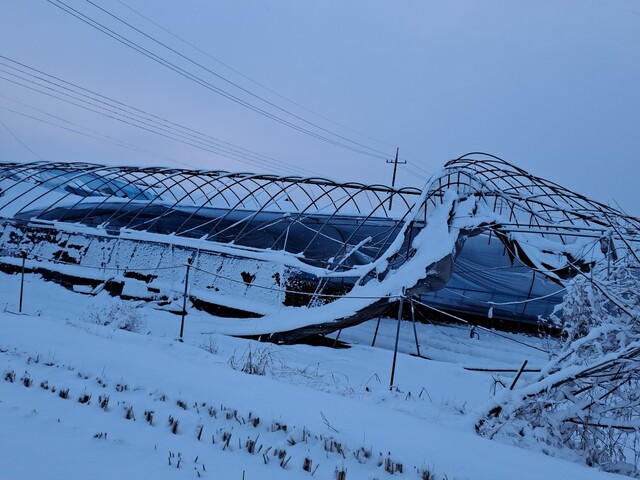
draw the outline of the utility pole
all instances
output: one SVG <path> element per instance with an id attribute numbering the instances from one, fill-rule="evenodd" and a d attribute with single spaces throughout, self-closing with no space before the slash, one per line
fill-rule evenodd
<path id="1" fill-rule="evenodd" d="M 397 169 L 398 164 L 405 164 L 408 162 L 406 161 L 399 161 L 398 154 L 399 156 L 399 146 L 396 151 L 395 160 L 386 160 L 386 163 L 389 164 L 393 163 L 394 165 L 392 181 L 391 187 L 394 188 L 396 179 Z M 389 205 L 389 210 L 391 210 L 392 206 L 393 193 L 392 195 L 391 193 Z"/>
<path id="2" fill-rule="evenodd" d="M 389 390 L 392 390 L 394 381 L 396 365 L 397 356 L 399 339 L 401 320 L 402 320 L 402 312 L 404 296 L 404 287 L 403 290 L 403 295 L 399 299 L 399 306 L 397 324 L 397 328 L 395 342 L 393 358 L 392 369 L 391 373 Z"/>

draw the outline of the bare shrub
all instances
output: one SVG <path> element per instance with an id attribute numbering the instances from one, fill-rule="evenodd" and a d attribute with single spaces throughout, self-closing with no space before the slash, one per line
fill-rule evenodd
<path id="1" fill-rule="evenodd" d="M 201 348 L 208 352 L 212 354 L 217 354 L 219 349 L 218 348 L 217 344 L 214 339 L 210 336 L 209 336 L 207 340 L 203 341 L 200 345 L 200 349 Z"/>
<path id="2" fill-rule="evenodd" d="M 113 326 L 126 331 L 141 333 L 145 327 L 145 317 L 136 306 L 120 301 L 105 305 L 96 305 L 90 306 L 86 313 L 85 317 L 89 322 L 104 326 Z"/>
<path id="3" fill-rule="evenodd" d="M 252 375 L 266 375 L 274 370 L 276 361 L 274 353 L 270 345 L 262 346 L 252 349 L 250 344 L 243 354 L 239 356 L 233 355 L 229 358 L 228 363 L 232 368 Z"/>

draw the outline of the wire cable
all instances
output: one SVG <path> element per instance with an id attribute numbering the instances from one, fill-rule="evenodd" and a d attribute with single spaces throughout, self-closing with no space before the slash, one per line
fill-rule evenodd
<path id="1" fill-rule="evenodd" d="M 190 268 L 212 276 L 249 287 L 254 287 L 277 292 L 316 297 L 340 299 L 365 299 L 369 300 L 394 299 L 402 297 L 402 294 L 379 296 L 351 296 L 328 294 L 322 294 L 310 292 L 304 292 L 286 289 L 280 289 L 252 283 L 248 283 L 243 280 L 234 279 L 220 274 L 207 271 L 190 264 Z M 80 264 L 52 259 L 29 253 L 24 258 L 39 261 L 50 262 L 56 264 L 96 270 L 102 270 L 130 272 L 145 272 L 163 270 L 169 270 L 186 268 L 188 264 L 159 267 L 140 268 L 120 267 L 111 267 Z M 5 250 L 8 253 L 18 253 L 17 251 Z M 12 258 L 23 258 L 19 256 L 12 256 Z"/>
<path id="2" fill-rule="evenodd" d="M 1 119 L 0 122 L 13 138 L 21 145 L 27 150 L 39 159 L 43 161 L 47 161 L 45 159 L 29 147 L 18 137 L 18 135 L 17 137 Z"/>
<path id="3" fill-rule="evenodd" d="M 35 87 L 27 85 L 19 81 L 5 77 L 0 74 L 0 79 L 56 99 L 83 109 L 126 124 L 166 138 L 172 140 L 224 157 L 244 163 L 269 169 L 270 170 L 274 168 L 287 173 L 289 171 L 283 167 L 279 167 L 269 162 L 251 158 L 229 149 L 224 149 L 203 140 L 191 140 L 183 135 L 133 119 L 127 116 L 106 107 L 100 106 L 69 94 L 59 91 L 52 87 L 39 84 L 33 81 L 28 81 L 40 87 L 56 93 L 56 94 L 44 91 Z M 17 75 L 9 73 L 11 76 L 18 77 Z M 6 73 L 0 68 L 0 72 Z"/>
<path id="4" fill-rule="evenodd" d="M 566 290 L 566 286 L 560 289 L 551 293 L 541 296 L 535 297 L 520 301 L 499 302 L 487 301 L 471 297 L 455 291 L 451 288 L 445 287 L 444 290 L 461 297 L 475 302 L 482 303 L 493 306 L 517 305 L 542 300 L 551 297 L 560 293 Z"/>
<path id="5" fill-rule="evenodd" d="M 276 96 L 298 107 L 307 112 L 332 124 L 355 134 L 394 149 L 396 145 L 386 142 L 344 125 L 316 112 L 293 100 L 281 94 L 234 68 L 165 27 L 120 0 L 114 0 L 119 4 L 174 38 L 252 83 L 262 88 Z M 147 37 L 157 42 L 158 41 L 150 36 L 101 7 L 97 6 L 93 1 L 85 0 L 96 7 Z M 407 160 L 414 168 L 426 175 L 425 179 L 431 176 L 433 172 L 423 168 L 417 163 Z M 231 83 L 235 86 L 245 91 L 247 91 L 232 81 Z M 378 153 L 387 154 L 378 150 L 373 150 Z M 261 96 L 256 97 L 266 102 Z M 330 133 L 335 134 L 328 130 L 324 130 Z M 403 156 L 407 157 L 408 156 L 405 152 Z M 291 113 L 286 110 L 280 109 L 286 112 Z M 175 53 L 180 54 L 172 49 Z"/>
<path id="6" fill-rule="evenodd" d="M 386 159 L 387 155 L 368 152 L 359 147 L 360 143 L 347 139 L 345 140 L 355 145 L 355 147 L 338 140 L 333 139 L 296 124 L 242 99 L 218 87 L 161 56 L 154 53 L 135 42 L 111 29 L 60 0 L 46 0 L 51 4 L 72 16 L 152 60 L 196 83 L 226 98 L 259 114 L 307 135 L 354 152 L 379 158 Z M 197 65 L 198 63 L 179 53 L 174 52 L 178 55 Z M 174 50 L 149 36 L 152 40 L 173 51 Z M 209 69 L 202 67 L 214 75 L 225 79 Z M 331 134 L 341 139 L 346 138 L 338 134 Z M 107 13 L 122 22 L 127 23 L 111 14 Z M 312 122 L 304 122 L 315 126 Z M 97 8 L 103 9 L 93 4 Z M 376 150 L 365 146 L 371 150 Z M 143 35 L 148 36 L 142 31 Z M 295 114 L 291 115 L 297 118 Z"/>
<path id="7" fill-rule="evenodd" d="M 243 92 L 261 101 L 278 110 L 322 131 L 361 147 L 386 156 L 386 153 L 375 149 L 329 130 L 298 115 L 277 105 L 234 82 L 207 67 L 152 36 L 104 8 L 98 5 L 91 0 L 84 0 L 99 10 L 142 35 L 152 41 L 191 63 L 197 66 Z M 56 0 L 60 3 L 64 3 L 60 0 Z"/>
<path id="8" fill-rule="evenodd" d="M 224 156 L 232 155 L 234 159 L 248 163 L 271 167 L 271 162 L 277 162 L 291 169 L 304 170 L 278 160 L 256 154 L 246 154 L 241 147 L 229 147 L 214 137 L 196 132 L 198 135 L 180 131 L 166 125 L 166 120 L 164 124 L 153 119 L 147 118 L 134 112 L 130 112 L 118 106 L 75 91 L 43 78 L 18 70 L 31 78 L 26 78 L 13 72 L 9 72 L 0 68 L 0 71 L 15 78 L 13 79 L 0 76 L 4 80 L 38 92 L 71 104 L 128 124 L 149 131 L 149 129 L 159 130 L 164 134 L 169 134 L 180 138 L 171 138 L 178 141 L 186 140 L 192 147 L 194 142 L 216 150 L 215 152 Z M 15 79 L 24 81 L 66 97 L 66 99 L 24 84 Z M 79 105 L 69 99 L 76 100 L 84 105 Z M 0 60 L 0 66 L 5 65 Z M 283 166 L 281 170 L 288 171 Z M 100 111 L 95 111 L 97 107 Z M 159 133 L 155 131 L 151 133 Z"/>
<path id="9" fill-rule="evenodd" d="M 474 327 L 478 328 L 484 331 L 488 332 L 505 339 L 542 352 L 549 353 L 545 350 L 530 344 L 514 339 L 502 334 L 497 333 L 495 331 L 479 325 L 474 325 Z M 450 313 L 436 308 L 423 302 L 414 299 L 413 301 L 419 304 L 440 314 L 447 316 L 465 324 L 470 325 L 470 322 Z"/>
<path id="10" fill-rule="evenodd" d="M 172 31 L 120 0 L 114 0 L 119 4 L 171 36 L 228 69 L 234 73 L 274 95 L 307 112 L 330 123 L 353 133 L 391 148 L 397 148 L 392 144 L 371 136 L 340 123 L 312 110 L 256 80 L 236 69 Z"/>
<path id="11" fill-rule="evenodd" d="M 45 72 L 0 54 L 0 58 L 6 62 L 0 61 L 1 65 L 26 75 L 40 82 L 44 82 L 48 84 L 91 100 L 98 103 L 140 118 L 148 122 L 157 123 L 166 128 L 175 128 L 182 130 L 180 133 L 211 140 L 217 146 L 234 150 L 238 150 L 243 154 L 248 154 L 252 157 L 254 156 L 262 160 L 279 163 L 288 167 L 317 174 L 275 158 L 267 156 L 212 136 L 181 124 L 166 119 L 94 91 Z"/>
<path id="12" fill-rule="evenodd" d="M 183 165 L 191 168 L 195 168 L 194 166 L 176 159 L 170 158 L 160 154 L 138 146 L 124 142 L 118 139 L 81 126 L 58 116 L 48 113 L 25 104 L 21 102 L 16 102 L 41 113 L 66 123 L 76 128 L 73 128 L 58 124 L 48 120 L 37 117 L 33 115 L 15 110 L 6 106 L 0 106 L 5 111 L 42 123 L 80 135 L 97 140 L 113 144 L 119 147 L 138 152 L 146 153 L 155 157 L 162 158 L 174 163 Z M 9 98 L 5 96 L 0 94 L 0 97 Z M 81 131 L 83 128 L 86 132 Z"/>

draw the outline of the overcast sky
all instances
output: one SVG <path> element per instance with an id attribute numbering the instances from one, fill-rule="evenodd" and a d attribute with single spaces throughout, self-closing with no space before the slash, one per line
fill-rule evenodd
<path id="1" fill-rule="evenodd" d="M 334 179 L 390 184 L 392 168 L 384 162 L 400 147 L 400 157 L 411 161 L 399 171 L 398 185 L 422 185 L 425 176 L 451 159 L 471 151 L 488 151 L 538 175 L 605 202 L 616 201 L 632 214 L 640 215 L 640 2 L 636 0 L 436 1 L 324 0 L 180 0 L 92 0 L 114 17 L 85 0 L 59 0 L 71 8 L 181 69 L 190 79 L 146 57 L 56 7 L 58 0 L 1 0 L 0 55 L 144 111 L 279 161 L 241 154 L 245 163 L 213 153 L 210 142 L 205 150 L 164 137 L 28 89 L 9 80 L 70 100 L 70 91 L 35 85 L 49 78 L 0 58 L 0 157 L 4 161 L 50 160 L 142 165 L 168 165 L 239 171 L 300 173 L 300 169 Z M 87 107 L 85 96 L 73 102 Z M 129 22 L 148 37 L 117 20 Z M 188 143 L 204 145 L 187 134 Z M 17 72 L 16 67 L 42 79 Z"/>

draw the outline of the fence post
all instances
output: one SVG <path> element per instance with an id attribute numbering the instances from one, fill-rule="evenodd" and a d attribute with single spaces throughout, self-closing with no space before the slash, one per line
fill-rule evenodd
<path id="1" fill-rule="evenodd" d="M 416 324 L 413 298 L 412 296 L 410 300 L 411 304 L 411 311 L 413 326 L 415 340 L 417 352 L 418 357 L 421 357 L 421 355 L 418 337 Z"/>
<path id="2" fill-rule="evenodd" d="M 513 382 L 510 387 L 510 390 L 513 390 L 520 377 L 524 370 L 528 362 L 529 361 L 525 359 L 516 376 L 513 381 Z"/>
<path id="3" fill-rule="evenodd" d="M 181 324 L 180 333 L 180 340 L 184 339 L 183 338 L 184 326 L 186 311 L 186 305 L 189 276 L 190 269 L 192 262 L 192 258 L 187 258 L 186 272 L 184 289 L 183 300 L 183 304 Z"/>
<path id="4" fill-rule="evenodd" d="M 375 345 L 376 340 L 380 324 L 381 320 L 381 318 L 382 317 L 378 316 L 377 322 L 371 346 L 374 347 Z"/>
<path id="5" fill-rule="evenodd" d="M 22 313 L 23 296 L 24 282 L 25 265 L 26 257 L 26 252 L 22 250 L 21 254 L 22 258 L 21 279 L 20 289 L 19 308 L 19 313 Z"/>
<path id="6" fill-rule="evenodd" d="M 342 329 L 340 329 L 335 339 L 333 344 L 333 348 L 336 348 L 338 341 L 342 331 Z"/>
<path id="7" fill-rule="evenodd" d="M 390 382 L 390 391 L 393 385 L 395 373 L 397 355 L 399 338 L 400 331 L 400 327 L 402 316 L 403 301 L 403 297 L 400 297 L 399 302 L 398 319 L 396 337 L 395 342 L 393 359 L 391 375 Z"/>

